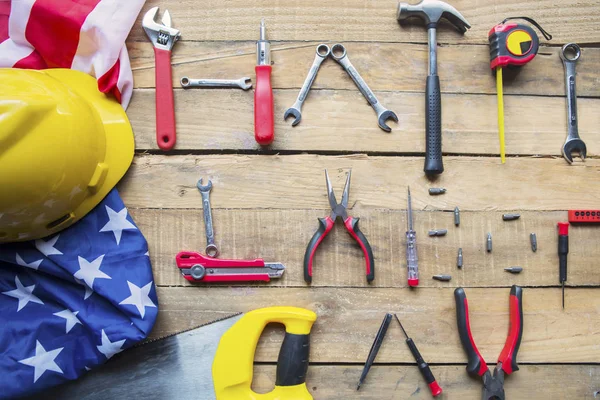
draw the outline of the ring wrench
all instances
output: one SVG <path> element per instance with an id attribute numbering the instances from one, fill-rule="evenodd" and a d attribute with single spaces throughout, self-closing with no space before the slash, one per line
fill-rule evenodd
<path id="1" fill-rule="evenodd" d="M 156 111 L 156 133 L 157 145 L 163 150 L 169 150 L 174 147 L 176 139 L 176 133 L 173 90 L 172 83 L 171 58 L 171 52 L 174 45 L 180 37 L 180 31 L 171 27 L 172 24 L 170 14 L 167 9 L 164 13 L 160 24 L 155 21 L 159 8 L 155 7 L 149 10 L 143 17 L 142 25 L 147 35 L 154 46 L 155 62 L 155 75 L 156 89 L 155 93 Z"/>
<path id="2" fill-rule="evenodd" d="M 284 112 L 284 121 L 290 116 L 294 116 L 295 120 L 291 123 L 293 127 L 299 124 L 301 120 L 301 110 L 304 102 L 317 75 L 319 69 L 322 63 L 331 53 L 330 47 L 325 44 L 319 44 L 316 49 L 316 53 L 314 61 L 305 80 L 295 103 Z"/>
<path id="3" fill-rule="evenodd" d="M 348 59 L 346 49 L 342 44 L 335 44 L 331 50 L 331 57 L 342 66 L 355 83 L 359 90 L 367 100 L 377 114 L 378 118 L 378 124 L 381 129 L 387 132 L 391 132 L 391 128 L 386 123 L 387 119 L 391 119 L 398 123 L 398 117 L 394 112 L 383 107 L 376 97 L 375 95 Z"/>
<path id="4" fill-rule="evenodd" d="M 218 248 L 215 244 L 214 239 L 214 235 L 212 217 L 210 199 L 210 192 L 212 188 L 212 183 L 209 179 L 207 185 L 202 185 L 202 177 L 197 183 L 197 187 L 200 192 L 202 197 L 203 213 L 206 234 L 207 244 L 205 252 L 207 256 L 214 258 L 219 254 Z"/>
<path id="5" fill-rule="evenodd" d="M 245 90 L 252 88 L 251 78 L 247 77 L 243 77 L 239 79 L 193 79 L 186 77 L 182 77 L 180 81 L 181 86 L 185 89 L 190 88 L 239 88 Z"/>
<path id="6" fill-rule="evenodd" d="M 567 162 L 572 163 L 573 159 L 572 153 L 578 153 L 582 160 L 585 160 L 586 154 L 586 144 L 580 139 L 578 131 L 577 106 L 576 87 L 576 64 L 581 55 L 581 49 L 576 43 L 569 43 L 563 46 L 559 54 L 563 62 L 565 73 L 565 80 L 567 96 L 567 104 L 568 114 L 567 118 L 568 130 L 568 135 L 562 150 L 563 155 Z"/>

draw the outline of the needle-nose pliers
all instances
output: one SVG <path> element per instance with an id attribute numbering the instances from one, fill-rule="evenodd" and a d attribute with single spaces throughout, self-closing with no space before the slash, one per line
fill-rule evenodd
<path id="1" fill-rule="evenodd" d="M 374 279 L 374 259 L 372 250 L 368 241 L 364 235 L 359 229 L 358 225 L 359 219 L 348 216 L 347 211 L 351 174 L 351 170 L 348 174 L 342 197 L 342 201 L 338 204 L 326 169 L 325 175 L 329 202 L 332 210 L 330 216 L 318 219 L 319 223 L 319 227 L 307 246 L 304 259 L 304 278 L 307 283 L 312 283 L 313 259 L 316 251 L 319 245 L 334 226 L 337 217 L 341 217 L 348 232 L 358 243 L 365 257 L 366 263 L 366 273 L 367 281 L 370 282 Z"/>
<path id="2" fill-rule="evenodd" d="M 472 375 L 479 376 L 483 378 L 483 400 L 505 400 L 504 383 L 504 374 L 509 375 L 519 369 L 516 359 L 521 341 L 523 329 L 522 288 L 513 284 L 510 293 L 509 302 L 510 316 L 508 336 L 503 349 L 499 356 L 497 365 L 492 374 L 474 342 L 470 327 L 467 297 L 463 288 L 457 288 L 454 293 L 456 304 L 456 311 L 459 334 L 463 347 L 468 357 L 467 372 Z"/>

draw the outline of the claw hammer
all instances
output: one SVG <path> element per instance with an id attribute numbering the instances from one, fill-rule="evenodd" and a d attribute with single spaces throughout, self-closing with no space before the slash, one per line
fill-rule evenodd
<path id="1" fill-rule="evenodd" d="M 397 18 L 401 23 L 410 17 L 418 17 L 424 21 L 428 30 L 429 64 L 429 70 L 426 82 L 426 156 L 424 168 L 425 174 L 429 176 L 441 174 L 444 170 L 442 158 L 441 113 L 441 106 L 440 83 L 437 73 L 437 43 L 436 32 L 439 21 L 444 18 L 454 25 L 460 33 L 464 33 L 471 27 L 464 17 L 453 7 L 441 0 L 422 0 L 415 5 L 404 3 L 398 3 Z"/>

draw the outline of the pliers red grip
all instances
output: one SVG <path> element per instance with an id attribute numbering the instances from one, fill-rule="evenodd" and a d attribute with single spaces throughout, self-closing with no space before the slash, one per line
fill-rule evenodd
<path id="1" fill-rule="evenodd" d="M 504 390 L 504 374 L 509 375 L 519 369 L 516 359 L 521 341 L 523 329 L 522 288 L 513 284 L 511 288 L 509 300 L 510 316 L 509 331 L 504 347 L 499 356 L 497 365 L 492 374 L 477 347 L 472 336 L 470 325 L 467 299 L 463 288 L 457 288 L 454 293 L 456 305 L 457 324 L 462 345 L 468 357 L 467 372 L 472 375 L 482 376 L 484 385 L 483 394 L 483 400 L 496 399 L 505 399 Z"/>
<path id="2" fill-rule="evenodd" d="M 359 245 L 365 257 L 367 282 L 371 282 L 374 278 L 374 259 L 372 250 L 368 241 L 364 235 L 360 230 L 358 225 L 359 219 L 347 215 L 347 209 L 351 176 L 351 170 L 348 174 L 342 198 L 342 202 L 338 204 L 328 175 L 327 170 L 325 170 L 326 184 L 327 185 L 328 197 L 332 211 L 331 215 L 324 218 L 319 218 L 319 227 L 309 242 L 305 253 L 304 262 L 304 278 L 307 283 L 312 283 L 313 262 L 314 256 L 319 245 L 332 229 L 338 216 L 341 217 L 348 232 Z"/>

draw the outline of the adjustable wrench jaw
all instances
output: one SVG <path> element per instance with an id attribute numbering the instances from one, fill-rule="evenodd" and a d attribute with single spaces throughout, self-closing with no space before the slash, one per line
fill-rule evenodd
<path id="1" fill-rule="evenodd" d="M 143 17 L 142 25 L 148 37 L 155 47 L 164 50 L 171 51 L 175 43 L 181 36 L 180 31 L 171 27 L 171 20 L 170 13 L 166 10 L 161 21 L 162 23 L 157 23 L 155 19 L 159 11 L 159 7 L 153 7 Z"/>

